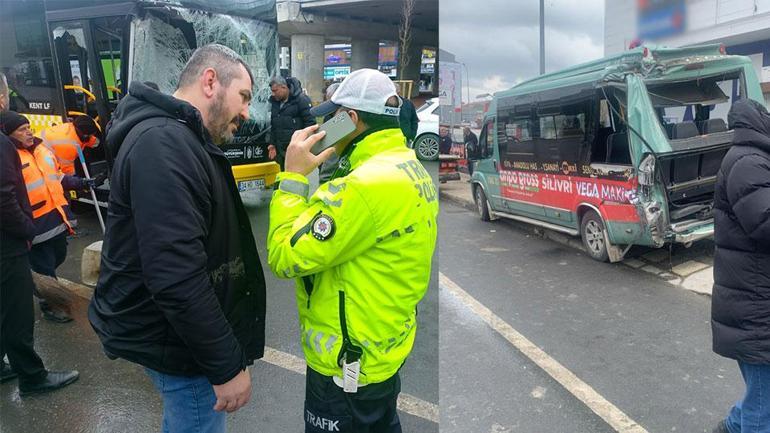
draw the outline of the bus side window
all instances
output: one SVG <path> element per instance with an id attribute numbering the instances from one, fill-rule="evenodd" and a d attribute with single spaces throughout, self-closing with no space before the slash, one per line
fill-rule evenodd
<path id="1" fill-rule="evenodd" d="M 77 21 L 56 24 L 52 29 L 54 45 L 59 63 L 61 81 L 63 86 L 75 86 L 64 90 L 64 98 L 67 115 L 74 117 L 80 114 L 85 114 L 93 117 L 97 117 L 93 96 L 93 89 L 91 85 L 91 72 L 88 68 L 88 56 L 83 25 Z"/>
<path id="2" fill-rule="evenodd" d="M 59 91 L 55 79 L 54 65 L 46 30 L 44 5 L 42 1 L 28 1 L 24 2 L 0 1 L 0 26 L 3 30 L 2 37 L 2 47 L 0 51 L 0 66 L 7 79 L 9 90 L 9 109 L 24 114 L 33 114 L 40 119 L 30 124 L 34 134 L 39 134 L 42 129 L 56 123 L 61 123 L 60 103 L 57 96 Z"/>

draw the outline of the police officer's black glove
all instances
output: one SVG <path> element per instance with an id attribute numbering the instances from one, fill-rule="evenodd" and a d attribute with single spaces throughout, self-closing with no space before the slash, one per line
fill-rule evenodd
<path id="1" fill-rule="evenodd" d="M 104 183 L 108 176 L 106 172 L 102 172 L 94 177 L 95 188 L 100 186 Z"/>
<path id="2" fill-rule="evenodd" d="M 81 189 L 85 191 L 87 191 L 93 188 L 95 188 L 96 184 L 96 180 L 91 178 L 82 178 L 81 181 Z"/>

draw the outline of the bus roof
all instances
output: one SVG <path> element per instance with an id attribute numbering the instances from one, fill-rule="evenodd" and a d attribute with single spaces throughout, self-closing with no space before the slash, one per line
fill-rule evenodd
<path id="1" fill-rule="evenodd" d="M 165 6 L 180 7 L 208 12 L 266 20 L 275 19 L 276 11 L 276 0 L 70 0 L 66 2 L 46 2 L 47 10 L 56 11 L 121 4 L 136 4 L 143 7 L 161 7 Z"/>
<path id="2" fill-rule="evenodd" d="M 645 45 L 610 56 L 539 76 L 523 82 L 510 89 L 495 93 L 495 99 L 532 93 L 544 90 L 601 81 L 616 72 L 647 71 L 649 78 L 667 74 L 673 71 L 681 71 L 681 68 L 671 67 L 691 63 L 712 62 L 716 60 L 733 60 L 728 63 L 738 63 L 742 64 L 751 61 L 743 56 L 727 55 L 723 53 L 723 47 L 719 44 L 706 45 L 678 48 Z"/>

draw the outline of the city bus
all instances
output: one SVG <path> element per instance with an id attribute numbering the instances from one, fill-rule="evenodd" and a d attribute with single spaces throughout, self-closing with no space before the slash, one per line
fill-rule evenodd
<path id="1" fill-rule="evenodd" d="M 93 117 L 104 131 L 113 111 L 132 81 L 153 82 L 163 93 L 173 93 L 180 73 L 190 55 L 197 47 L 214 42 L 228 46 L 241 54 L 254 73 L 254 96 L 250 109 L 250 118 L 223 149 L 232 164 L 238 188 L 243 192 L 261 189 L 273 183 L 280 167 L 267 158 L 266 137 L 270 124 L 269 79 L 278 73 L 278 39 L 275 0 L 253 0 L 245 3 L 219 0 L 70 0 L 66 2 L 37 0 L 0 1 L 0 70 L 7 76 L 10 93 L 10 109 L 29 117 L 31 126 L 37 137 L 45 127 L 69 121 L 75 116 L 84 114 Z M 88 169 L 92 177 L 109 170 L 104 146 L 84 150 Z M 108 183 L 96 190 L 98 205 L 106 208 L 109 188 Z M 93 205 L 90 194 L 77 194 L 73 199 Z M 83 173 L 80 163 L 76 162 L 79 174 Z"/>
<path id="2" fill-rule="evenodd" d="M 619 262 L 633 244 L 657 248 L 672 243 L 690 246 L 694 241 L 714 236 L 713 209 L 715 179 L 722 160 L 731 145 L 733 134 L 726 117 L 733 102 L 746 97 L 765 103 L 752 62 L 748 57 L 727 55 L 722 44 L 680 48 L 642 46 L 623 53 L 531 79 L 508 90 L 496 93 L 484 120 L 479 140 L 481 152 L 471 180 L 472 193 L 481 219 L 510 218 L 582 238 L 586 252 L 595 260 Z"/>

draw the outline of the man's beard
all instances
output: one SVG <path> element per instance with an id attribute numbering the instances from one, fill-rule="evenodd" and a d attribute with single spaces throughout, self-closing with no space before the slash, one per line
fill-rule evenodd
<path id="1" fill-rule="evenodd" d="M 212 138 L 212 141 L 217 145 L 222 145 L 232 140 L 234 136 L 229 127 L 231 122 L 240 125 L 240 122 L 238 116 L 230 118 L 225 111 L 224 102 L 225 98 L 224 91 L 221 91 L 215 98 L 209 110 L 209 124 L 207 128 Z"/>

